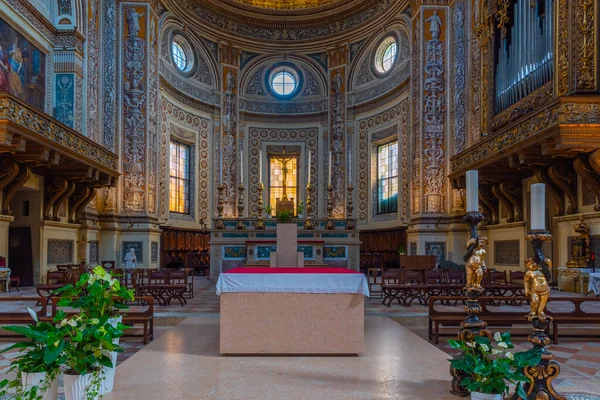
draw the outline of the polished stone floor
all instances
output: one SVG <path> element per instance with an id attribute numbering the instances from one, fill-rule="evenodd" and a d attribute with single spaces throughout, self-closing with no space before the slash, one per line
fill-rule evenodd
<path id="1" fill-rule="evenodd" d="M 562 367 L 561 377 L 556 381 L 557 387 L 561 393 L 570 393 L 568 399 L 578 400 L 599 399 L 596 395 L 600 395 L 600 337 L 595 339 L 584 339 L 572 338 L 561 340 L 561 344 L 548 346 Z M 210 284 L 207 278 L 198 276 L 195 281 L 194 299 L 188 300 L 188 304 L 182 307 L 178 303 L 155 309 L 157 320 L 155 343 L 162 337 L 169 337 L 176 324 L 188 317 L 202 317 L 210 321 L 218 321 L 219 299 L 216 295 L 214 285 Z M 426 323 L 427 307 L 415 304 L 411 307 L 404 307 L 394 303 L 391 307 L 382 306 L 380 298 L 365 299 L 365 313 L 366 317 L 377 316 L 391 317 L 385 319 L 394 321 L 422 338 L 427 339 Z M 118 363 L 122 363 L 146 347 L 136 338 L 126 338 L 121 342 L 126 351 L 119 355 Z M 0 380 L 4 379 L 5 372 L 10 362 L 18 353 L 0 353 Z M 10 296 L 35 296 L 34 288 L 24 288 L 19 292 L 11 291 Z M 8 311 L 15 308 L 22 309 L 27 305 L 18 303 L 0 304 L 1 311 Z M 453 351 L 447 345 L 444 337 L 437 347 L 449 355 Z M 528 345 L 523 338 L 514 338 L 520 349 L 525 349 Z M 12 343 L 0 342 L 0 350 L 8 347 Z M 314 358 L 304 358 L 303 362 L 310 364 Z M 373 342 L 381 342 L 379 336 L 374 336 Z M 340 360 L 344 365 L 349 359 L 344 358 Z M 569 295 L 561 291 L 560 296 Z M 158 369 L 163 370 L 163 367 L 154 365 Z M 444 358 L 444 368 L 448 367 Z M 584 393 L 579 396 L 573 393 Z M 331 383 L 342 382 L 337 380 Z M 177 347 L 176 342 L 172 345 Z"/>
<path id="2" fill-rule="evenodd" d="M 104 399 L 217 399 L 230 400 L 359 399 L 438 400 L 455 399 L 448 392 L 449 381 L 447 355 L 387 317 L 367 317 L 365 323 L 365 353 L 358 357 L 252 357 L 220 356 L 218 351 L 219 317 L 189 317 L 119 366 L 114 391 Z"/>

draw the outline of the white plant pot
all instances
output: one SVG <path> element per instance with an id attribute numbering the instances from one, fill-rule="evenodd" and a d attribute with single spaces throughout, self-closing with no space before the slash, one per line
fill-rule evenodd
<path id="1" fill-rule="evenodd" d="M 502 394 L 487 394 L 476 392 L 471 392 L 471 400 L 503 400 L 503 398 Z"/>
<path id="2" fill-rule="evenodd" d="M 113 389 L 114 385 L 115 374 L 116 370 L 117 352 L 104 352 L 111 360 L 113 368 L 103 367 L 104 371 L 104 378 L 101 383 L 100 388 L 100 394 L 103 395 L 110 393 Z M 116 327 L 119 322 L 122 322 L 122 315 L 117 317 L 108 319 L 108 323 L 114 327 Z M 113 344 L 118 344 L 120 338 L 113 338 Z"/>
<path id="3" fill-rule="evenodd" d="M 65 400 L 88 400 L 87 393 L 91 389 L 93 377 L 93 374 L 79 375 L 71 375 L 65 373 L 63 378 L 63 382 L 65 394 Z M 93 400 L 99 399 L 99 395 L 93 396 Z"/>
<path id="4" fill-rule="evenodd" d="M 56 400 L 58 391 L 58 376 L 51 382 L 45 382 L 47 374 L 46 372 L 33 373 L 29 373 L 21 372 L 21 379 L 22 387 L 24 391 L 28 391 L 35 386 L 39 387 L 44 386 L 47 388 L 43 391 L 38 390 L 37 396 L 41 396 L 41 400 Z"/>

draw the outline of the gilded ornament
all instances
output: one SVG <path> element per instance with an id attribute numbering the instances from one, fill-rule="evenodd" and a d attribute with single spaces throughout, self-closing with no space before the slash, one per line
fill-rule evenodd
<path id="1" fill-rule="evenodd" d="M 546 278 L 546 274 L 549 274 L 548 268 L 551 268 L 551 260 L 545 256 L 542 263 L 538 264 L 532 256 L 525 261 L 526 268 L 527 270 L 524 277 L 525 295 L 530 297 L 530 312 L 528 316 L 528 320 L 532 320 L 533 318 L 537 318 L 542 321 L 545 321 L 547 317 L 544 312 L 550 291 L 550 287 Z"/>
<path id="2" fill-rule="evenodd" d="M 486 252 L 483 247 L 487 242 L 487 237 L 483 236 L 478 236 L 469 240 L 466 245 L 468 250 L 465 256 L 466 262 L 466 285 L 465 289 L 467 292 L 472 291 L 482 292 L 484 290 L 481 285 L 484 273 L 486 269 L 485 258 Z"/>

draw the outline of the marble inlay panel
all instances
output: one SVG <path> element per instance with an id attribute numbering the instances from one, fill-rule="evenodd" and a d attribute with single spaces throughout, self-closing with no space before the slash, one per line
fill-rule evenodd
<path id="1" fill-rule="evenodd" d="M 64 264 L 73 263 L 74 253 L 74 241 L 70 240 L 48 240 L 47 264 Z"/>

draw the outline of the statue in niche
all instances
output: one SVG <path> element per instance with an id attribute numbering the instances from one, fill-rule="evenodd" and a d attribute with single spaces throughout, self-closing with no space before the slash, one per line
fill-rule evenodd
<path id="1" fill-rule="evenodd" d="M 339 69 L 338 69 L 334 78 L 332 82 L 332 89 L 334 93 L 341 93 L 342 89 L 343 78 Z"/>
<path id="2" fill-rule="evenodd" d="M 546 276 L 549 275 L 549 270 L 551 267 L 551 260 L 545 256 L 540 266 L 532 256 L 525 261 L 527 271 L 526 271 L 524 278 L 524 283 L 525 295 L 530 297 L 530 313 L 527 315 L 529 320 L 536 318 L 542 321 L 545 321 L 547 317 L 544 311 L 549 296 L 550 288 Z"/>
<path id="3" fill-rule="evenodd" d="M 226 93 L 231 94 L 233 93 L 235 86 L 235 77 L 232 71 L 230 69 L 227 74 L 226 81 Z"/>
<path id="4" fill-rule="evenodd" d="M 484 272 L 487 268 L 484 260 L 486 253 L 485 249 L 483 247 L 487 241 L 487 237 L 483 236 L 478 236 L 478 237 L 470 239 L 467 243 L 468 250 L 464 257 L 464 261 L 466 262 L 466 291 L 483 291 L 481 284 Z"/>
<path id="5" fill-rule="evenodd" d="M 440 17 L 439 16 L 437 11 L 434 11 L 432 16 L 424 21 L 426 22 L 430 22 L 430 30 L 432 37 L 433 40 L 439 40 L 441 32 L 441 28 L 442 22 Z"/>
<path id="6" fill-rule="evenodd" d="M 146 14 L 144 13 L 139 13 L 133 8 L 126 8 L 126 17 L 128 25 L 129 36 L 135 37 L 139 37 L 139 31 L 141 30 L 140 23 L 140 18 Z"/>
<path id="7" fill-rule="evenodd" d="M 130 248 L 124 259 L 126 263 L 125 268 L 128 269 L 132 269 L 136 268 L 137 260 L 134 248 Z"/>

